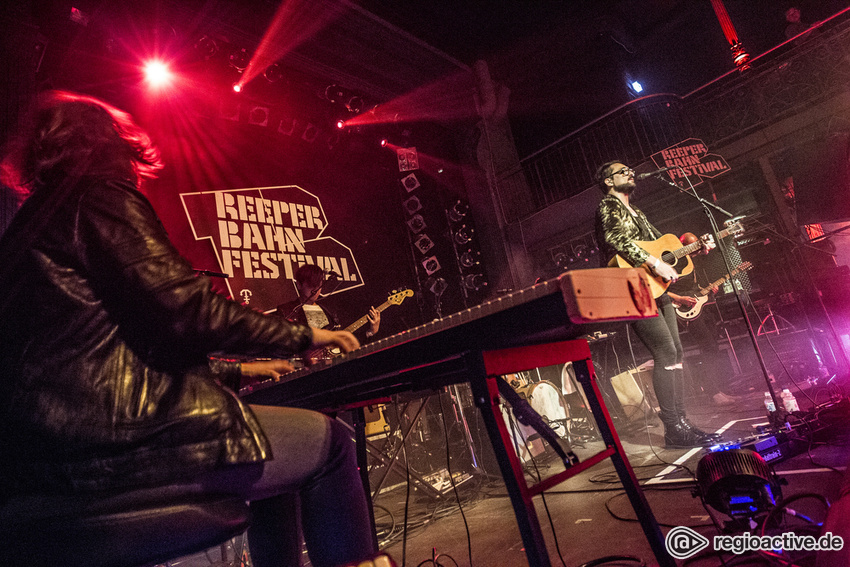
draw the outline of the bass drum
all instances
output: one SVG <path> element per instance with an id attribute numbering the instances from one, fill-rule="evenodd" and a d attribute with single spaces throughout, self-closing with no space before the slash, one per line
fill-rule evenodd
<path id="1" fill-rule="evenodd" d="M 530 406 L 547 421 L 552 429 L 561 437 L 567 437 L 567 422 L 569 414 L 568 406 L 561 392 L 550 381 L 540 381 L 520 388 L 516 391 L 528 401 Z"/>

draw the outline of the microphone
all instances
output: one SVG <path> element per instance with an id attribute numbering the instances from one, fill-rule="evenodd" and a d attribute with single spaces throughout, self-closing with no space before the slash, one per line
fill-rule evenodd
<path id="1" fill-rule="evenodd" d="M 664 167 L 650 172 L 638 174 L 636 178 L 638 180 L 642 180 L 656 175 L 667 171 L 673 169 L 675 169 L 679 166 L 667 166 L 669 167 Z"/>
<path id="2" fill-rule="evenodd" d="M 329 269 L 325 274 L 325 279 L 322 286 L 323 290 L 323 295 L 328 295 L 336 291 L 339 287 L 341 283 L 341 275 Z"/>

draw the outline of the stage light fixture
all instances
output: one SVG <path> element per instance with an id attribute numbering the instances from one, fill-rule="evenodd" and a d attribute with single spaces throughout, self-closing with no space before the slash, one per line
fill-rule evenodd
<path id="1" fill-rule="evenodd" d="M 472 239 L 472 232 L 475 232 L 471 228 L 466 225 L 462 225 L 454 234 L 454 241 L 459 245 L 463 245 L 469 243 Z"/>
<path id="2" fill-rule="evenodd" d="M 266 69 L 263 74 L 266 80 L 271 83 L 275 83 L 283 78 L 283 71 L 281 66 L 279 63 L 275 63 Z"/>
<path id="3" fill-rule="evenodd" d="M 418 214 L 416 214 L 406 221 L 408 226 L 413 233 L 417 234 L 426 228 L 427 224 L 422 216 Z"/>
<path id="4" fill-rule="evenodd" d="M 341 119 L 339 119 L 338 121 L 337 119 L 336 125 L 337 129 L 341 130 L 345 128 L 345 121 Z"/>
<path id="5" fill-rule="evenodd" d="M 778 480 L 768 465 L 759 453 L 748 449 L 730 449 L 711 452 L 701 459 L 697 466 L 696 474 L 697 486 L 705 502 L 717 510 L 733 518 L 752 518 L 759 514 L 768 512 L 782 496 Z"/>
<path id="6" fill-rule="evenodd" d="M 637 81 L 632 81 L 630 85 L 632 89 L 635 93 L 640 93 L 643 91 L 643 87 L 641 83 Z"/>
<path id="7" fill-rule="evenodd" d="M 379 142 L 379 145 L 382 147 L 387 147 L 388 143 L 389 143 L 387 139 L 386 138 L 382 138 Z"/>
<path id="8" fill-rule="evenodd" d="M 268 107 L 260 106 L 253 106 L 248 113 L 248 121 L 250 125 L 267 126 L 269 121 L 270 110 Z"/>
<path id="9" fill-rule="evenodd" d="M 422 205 L 417 196 L 412 196 L 404 201 L 403 205 L 408 214 L 413 214 L 422 209 Z"/>
<path id="10" fill-rule="evenodd" d="M 414 243 L 417 249 L 423 254 L 427 253 L 434 246 L 434 242 L 433 242 L 428 235 L 423 233 L 418 236 Z"/>
<path id="11" fill-rule="evenodd" d="M 440 261 L 435 256 L 431 256 L 421 261 L 421 264 L 425 270 L 427 275 L 431 275 L 441 269 Z"/>
<path id="12" fill-rule="evenodd" d="M 206 35 L 204 35 L 195 43 L 194 48 L 205 60 L 208 60 L 214 56 L 219 50 L 218 45 L 214 39 Z"/>
<path id="13" fill-rule="evenodd" d="M 444 278 L 440 277 L 435 279 L 433 278 L 429 278 L 426 281 L 426 286 L 433 294 L 437 296 L 441 296 L 449 286 Z"/>
<path id="14" fill-rule="evenodd" d="M 324 94 L 326 99 L 333 104 L 339 103 L 346 98 L 347 94 L 346 90 L 341 87 L 337 85 L 329 85 L 325 90 Z"/>
<path id="15" fill-rule="evenodd" d="M 479 263 L 476 259 L 476 255 L 472 250 L 468 250 L 459 256 L 459 259 L 461 266 L 468 269 Z"/>
<path id="16" fill-rule="evenodd" d="M 161 88 L 171 83 L 173 79 L 173 75 L 167 65 L 161 61 L 155 60 L 145 63 L 144 70 L 145 78 L 149 86 L 155 88 Z"/>
<path id="17" fill-rule="evenodd" d="M 482 274 L 469 274 L 464 276 L 462 282 L 464 286 L 468 289 L 472 291 L 478 291 L 483 287 L 487 285 Z"/>
<path id="18" fill-rule="evenodd" d="M 405 188 L 407 192 L 411 192 L 421 186 L 415 174 L 411 173 L 401 179 L 401 183 Z"/>
<path id="19" fill-rule="evenodd" d="M 418 160 L 418 153 L 416 147 L 410 147 L 408 148 L 399 148 L 396 150 L 397 154 L 398 164 L 400 172 L 410 171 L 419 169 Z"/>
<path id="20" fill-rule="evenodd" d="M 362 98 L 356 95 L 349 97 L 345 104 L 347 110 L 352 113 L 358 113 L 362 110 L 364 102 Z"/>
<path id="21" fill-rule="evenodd" d="M 235 93 L 241 93 L 243 89 L 243 86 L 238 82 L 233 84 L 232 89 Z"/>
<path id="22" fill-rule="evenodd" d="M 240 73 L 244 71 L 247 67 L 250 61 L 250 56 L 245 48 L 233 52 L 229 57 L 229 64 L 236 69 Z"/>
<path id="23" fill-rule="evenodd" d="M 466 204 L 459 200 L 458 200 L 451 209 L 447 210 L 447 215 L 452 222 L 458 222 L 464 218 L 468 214 L 469 208 Z"/>

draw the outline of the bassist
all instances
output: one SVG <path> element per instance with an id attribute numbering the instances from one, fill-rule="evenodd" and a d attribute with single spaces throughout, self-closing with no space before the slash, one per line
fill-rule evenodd
<path id="1" fill-rule="evenodd" d="M 317 302 L 323 290 L 327 292 L 329 283 L 325 276 L 325 272 L 318 266 L 310 264 L 304 264 L 295 271 L 295 282 L 299 295 L 298 299 L 277 306 L 275 313 L 293 322 L 312 325 L 318 328 L 326 328 L 337 329 L 341 327 L 335 314 Z M 369 326 L 366 333 L 366 339 L 373 337 L 379 330 L 380 324 L 380 312 L 372 306 L 367 315 Z"/>

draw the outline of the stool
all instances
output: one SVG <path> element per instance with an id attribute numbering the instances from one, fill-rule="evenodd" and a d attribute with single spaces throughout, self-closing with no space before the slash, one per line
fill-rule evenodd
<path id="1" fill-rule="evenodd" d="M 0 563 L 14 567 L 139 567 L 156 564 L 213 547 L 245 531 L 249 521 L 249 508 L 246 500 L 230 495 L 213 495 L 188 492 L 177 487 L 161 487 L 105 496 L 20 495 L 11 497 L 0 505 L 0 537 L 3 541 L 0 553 L 5 558 Z"/>

